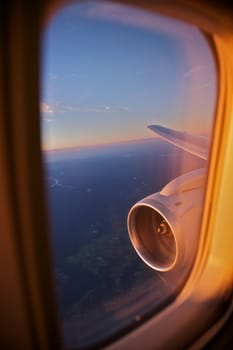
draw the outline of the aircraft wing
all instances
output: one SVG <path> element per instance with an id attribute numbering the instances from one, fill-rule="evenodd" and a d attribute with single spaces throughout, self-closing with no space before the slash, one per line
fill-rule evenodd
<path id="1" fill-rule="evenodd" d="M 208 155 L 209 144 L 209 140 L 207 137 L 203 136 L 198 136 L 194 135 L 184 132 L 178 131 L 171 129 L 158 125 L 148 125 L 148 128 L 160 136 L 167 141 L 180 148 L 202 159 L 206 160 Z"/>

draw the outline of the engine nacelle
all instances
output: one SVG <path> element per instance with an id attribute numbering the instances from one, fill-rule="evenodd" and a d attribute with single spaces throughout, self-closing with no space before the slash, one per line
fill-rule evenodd
<path id="1" fill-rule="evenodd" d="M 178 177 L 170 182 L 159 192 L 146 197 L 134 205 L 131 209 L 128 215 L 128 230 L 131 241 L 137 253 L 146 264 L 158 271 L 169 271 L 175 267 L 187 266 L 191 266 L 194 257 L 195 257 L 200 228 L 202 210 L 203 202 L 205 169 L 199 169 Z"/>

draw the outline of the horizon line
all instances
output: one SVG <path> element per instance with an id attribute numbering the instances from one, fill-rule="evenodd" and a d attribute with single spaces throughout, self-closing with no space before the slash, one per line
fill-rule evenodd
<path id="1" fill-rule="evenodd" d="M 154 137 L 143 138 L 128 140 L 117 141 L 104 143 L 96 144 L 92 144 L 80 146 L 81 145 L 63 147 L 46 149 L 41 148 L 42 152 L 43 152 L 62 151 L 80 149 L 85 149 L 89 148 L 102 147 L 112 145 L 117 145 L 125 143 L 130 143 L 147 141 L 157 139 L 155 138 L 160 138 L 155 135 Z"/>

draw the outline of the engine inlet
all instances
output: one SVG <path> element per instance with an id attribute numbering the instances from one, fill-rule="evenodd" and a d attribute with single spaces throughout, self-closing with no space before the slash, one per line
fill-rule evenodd
<path id="1" fill-rule="evenodd" d="M 174 266 L 177 259 L 177 243 L 172 229 L 167 220 L 154 208 L 141 203 L 131 209 L 128 219 L 128 230 L 131 241 L 136 251 L 143 261 L 152 268 L 159 271 L 170 271 Z"/>

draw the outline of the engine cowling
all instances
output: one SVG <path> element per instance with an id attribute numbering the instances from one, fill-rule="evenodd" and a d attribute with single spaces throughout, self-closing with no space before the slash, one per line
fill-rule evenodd
<path id="1" fill-rule="evenodd" d="M 199 169 L 178 177 L 170 182 L 159 192 L 146 197 L 135 204 L 128 213 L 128 231 L 130 239 L 137 253 L 146 264 L 157 271 L 170 271 L 176 267 L 187 266 L 191 266 L 196 253 L 201 221 L 202 208 L 204 189 L 204 181 L 205 169 Z"/>

